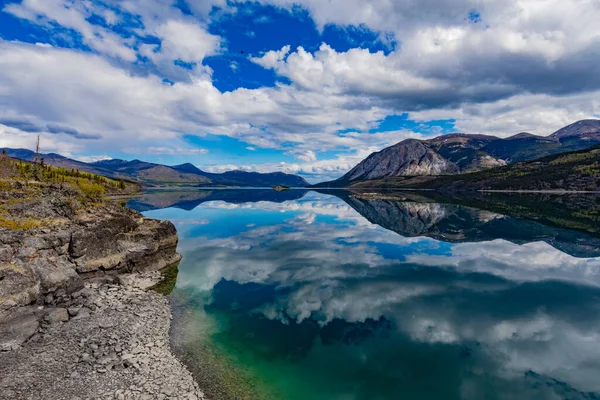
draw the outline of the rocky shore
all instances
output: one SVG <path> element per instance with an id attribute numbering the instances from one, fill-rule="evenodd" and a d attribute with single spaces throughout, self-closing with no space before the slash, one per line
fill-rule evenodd
<path id="1" fill-rule="evenodd" d="M 91 200 L 74 188 L 59 184 L 33 183 L 25 185 L 17 181 L 3 184 L 0 199 L 0 399 L 200 399 L 204 397 L 189 372 L 171 353 L 169 338 L 171 314 L 167 298 L 149 289 L 162 279 L 160 270 L 179 261 L 180 255 L 176 251 L 178 239 L 176 229 L 170 222 L 148 219 L 116 202 Z"/>
<path id="2" fill-rule="evenodd" d="M 14 342 L 0 354 L 0 399 L 201 399 L 205 397 L 195 383 L 190 372 L 171 353 L 169 339 L 171 313 L 167 298 L 146 288 L 160 280 L 160 273 L 125 274 L 114 279 L 94 279 L 85 283 L 84 288 L 74 293 L 70 301 L 52 306 L 17 307 L 0 329 L 3 337 L 12 334 Z"/>

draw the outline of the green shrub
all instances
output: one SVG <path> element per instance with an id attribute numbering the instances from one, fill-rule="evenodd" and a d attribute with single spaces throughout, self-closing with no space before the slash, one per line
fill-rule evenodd
<path id="1" fill-rule="evenodd" d="M 102 185 L 95 183 L 90 183 L 83 180 L 78 180 L 77 185 L 84 195 L 92 199 L 97 200 L 101 199 L 104 194 L 106 189 Z"/>

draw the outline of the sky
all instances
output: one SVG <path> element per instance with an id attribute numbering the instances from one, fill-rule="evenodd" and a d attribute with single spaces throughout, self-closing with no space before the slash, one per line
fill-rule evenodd
<path id="1" fill-rule="evenodd" d="M 454 132 L 489 134 L 505 137 L 524 131 L 545 136 L 576 120 L 600 117 L 600 2 L 596 0 L 275 0 L 242 1 L 207 0 L 0 0 L 0 147 L 33 148 L 38 134 L 43 152 L 56 152 L 85 162 L 110 158 L 138 159 L 172 165 L 190 162 L 211 173 L 239 169 L 263 172 L 278 171 L 300 174 L 311 183 L 339 177 L 369 154 L 407 138 L 426 138 Z"/>

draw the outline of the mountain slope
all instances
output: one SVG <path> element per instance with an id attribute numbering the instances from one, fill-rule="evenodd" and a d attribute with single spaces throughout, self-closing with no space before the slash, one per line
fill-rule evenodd
<path id="1" fill-rule="evenodd" d="M 479 171 L 574 150 L 581 150 L 600 143 L 600 120 L 582 120 L 561 129 L 546 137 L 538 136 L 523 132 L 505 139 L 486 135 L 454 134 L 444 135 L 428 140 L 408 139 L 369 156 L 341 178 L 334 181 L 319 184 L 314 187 L 343 187 L 359 181 L 384 179 L 396 177 L 450 175 Z"/>
<path id="2" fill-rule="evenodd" d="M 303 177 L 279 172 L 267 173 L 250 172 L 238 170 L 233 171 L 228 171 L 221 174 L 207 174 L 214 184 L 233 186 L 255 186 L 270 187 L 278 185 L 282 185 L 292 187 L 305 187 L 310 185 Z M 252 181 L 252 185 L 247 184 Z"/>
<path id="3" fill-rule="evenodd" d="M 87 163 L 71 159 L 54 153 L 40 155 L 46 164 L 71 169 L 75 169 L 112 178 L 134 181 L 150 186 L 231 186 L 254 187 L 282 185 L 294 187 L 305 187 L 309 185 L 307 181 L 296 175 L 287 174 L 278 172 L 274 173 L 263 173 L 239 171 L 229 171 L 221 174 L 217 174 L 205 172 L 189 163 L 173 166 L 169 166 L 136 160 L 129 161 L 116 159 L 99 161 L 91 163 Z M 31 161 L 35 158 L 35 152 L 24 149 L 12 149 L 6 148 L 6 152 L 11 157 Z"/>
<path id="4" fill-rule="evenodd" d="M 420 141 L 413 139 L 409 139 L 371 155 L 341 178 L 340 181 L 347 182 L 359 180 L 365 180 L 404 175 L 437 175 L 448 173 L 457 172 L 458 168 L 453 164 L 444 158 Z"/>
<path id="5" fill-rule="evenodd" d="M 435 189 L 455 191 L 492 190 L 558 190 L 581 191 L 600 191 L 600 144 L 584 150 L 552 155 L 533 160 L 471 173 L 457 175 L 409 177 L 395 177 L 378 180 L 356 182 L 350 186 L 353 188 L 377 188 L 375 187 Z"/>
<path id="6" fill-rule="evenodd" d="M 45 164 L 68 169 L 77 169 L 81 171 L 113 178 L 122 178 L 117 176 L 116 176 L 108 169 L 92 164 L 86 163 L 68 158 L 55 153 L 49 153 L 47 154 L 39 154 L 40 158 L 43 158 Z M 35 152 L 25 149 L 14 149 L 6 148 L 7 155 L 14 158 L 26 161 L 33 161 L 35 157 Z"/>

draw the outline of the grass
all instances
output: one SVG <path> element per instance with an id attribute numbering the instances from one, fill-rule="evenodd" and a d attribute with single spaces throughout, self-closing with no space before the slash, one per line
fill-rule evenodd
<path id="1" fill-rule="evenodd" d="M 92 198 L 98 198 L 105 194 L 108 190 L 117 191 L 123 191 L 132 186 L 137 186 L 137 184 L 109 178 L 99 175 L 80 171 L 76 169 L 70 169 L 46 165 L 36 165 L 28 162 L 20 161 L 13 161 L 12 166 L 18 173 L 18 177 L 22 179 L 43 182 L 52 182 L 70 185 L 79 188 L 83 194 Z"/>
<path id="2" fill-rule="evenodd" d="M 17 220 L 7 218 L 3 217 L 0 217 L 0 228 L 5 228 L 11 230 L 15 230 L 24 231 L 40 227 L 40 226 L 44 225 L 43 221 L 38 219 L 33 219 L 29 218 Z"/>
<path id="3" fill-rule="evenodd" d="M 91 207 L 100 207 L 104 202 L 106 194 L 127 193 L 129 189 L 137 190 L 139 185 L 77 170 L 32 163 L 13 159 L 4 154 L 0 154 L 0 191 L 4 194 L 0 203 L 0 228 L 15 230 L 28 230 L 50 225 L 59 221 L 51 220 L 28 215 L 28 202 L 35 202 L 48 190 L 48 186 L 59 184 L 61 188 L 66 189 L 68 193 L 66 197 L 74 211 L 79 212 L 83 204 L 87 210 Z"/>

